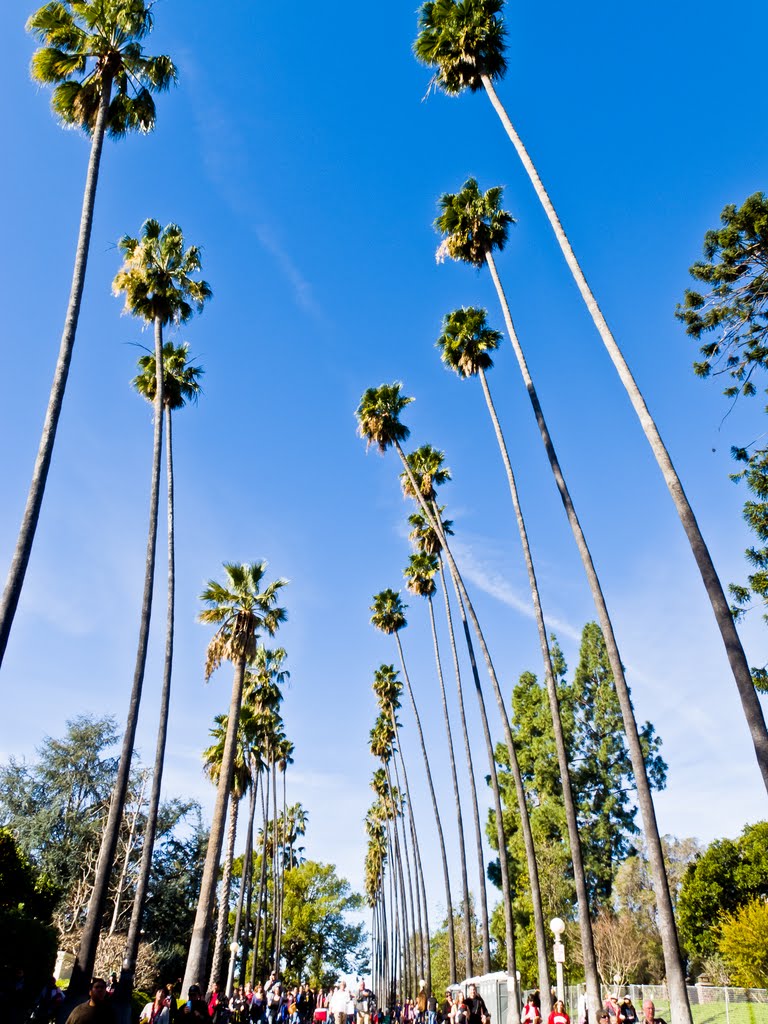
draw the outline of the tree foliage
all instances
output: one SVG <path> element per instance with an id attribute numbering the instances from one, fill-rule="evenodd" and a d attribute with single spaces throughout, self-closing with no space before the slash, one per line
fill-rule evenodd
<path id="1" fill-rule="evenodd" d="M 350 922 L 348 915 L 362 909 L 363 898 L 353 892 L 349 883 L 337 875 L 335 866 L 308 860 L 285 872 L 283 916 L 284 930 L 281 946 L 285 961 L 285 977 L 290 983 L 309 977 L 316 984 L 326 986 L 341 974 L 363 974 L 369 969 L 364 924 Z"/>
<path id="2" fill-rule="evenodd" d="M 16 968 L 21 968 L 31 986 L 40 986 L 52 971 L 57 945 L 56 931 L 52 923 L 52 916 L 59 894 L 54 884 L 43 874 L 37 871 L 22 851 L 13 831 L 8 827 L 0 829 L 0 976 L 10 976 Z"/>
<path id="3" fill-rule="evenodd" d="M 720 923 L 719 951 L 729 971 L 731 984 L 750 988 L 768 988 L 768 901 L 764 898 L 756 897 L 733 913 L 724 915 Z"/>
<path id="4" fill-rule="evenodd" d="M 602 633 L 596 623 L 588 623 L 583 630 L 579 662 L 571 682 L 562 652 L 555 638 L 551 638 L 551 650 L 563 727 L 571 768 L 590 902 L 594 914 L 614 912 L 614 883 L 619 866 L 634 852 L 640 838 L 632 795 L 634 784 L 619 708 Z M 524 785 L 529 798 L 530 819 L 536 845 L 544 917 L 576 918 L 576 902 L 560 778 L 547 692 L 532 672 L 523 673 L 512 694 L 512 723 Z M 504 805 L 504 821 L 514 888 L 518 965 L 525 985 L 536 983 L 536 951 L 531 923 L 532 913 L 517 806 L 505 745 L 498 745 L 496 752 Z M 645 723 L 641 730 L 649 776 L 656 789 L 665 784 L 666 766 L 659 753 L 660 742 L 651 723 Z M 496 848 L 495 818 L 491 812 L 487 832 L 491 845 Z M 498 863 L 489 864 L 489 877 L 498 885 Z M 493 933 L 501 939 L 498 919 Z"/>
<path id="5" fill-rule="evenodd" d="M 176 78 L 176 69 L 168 56 L 148 57 L 142 49 L 142 41 L 153 30 L 152 3 L 136 0 L 53 0 L 31 15 L 26 28 L 44 45 L 33 54 L 31 69 L 33 79 L 40 83 L 54 85 L 51 108 L 65 125 L 81 127 L 89 134 L 93 131 L 104 89 L 108 92 L 107 131 L 116 138 L 133 131 L 151 132 L 155 123 L 155 106 L 152 93 L 167 89 Z"/>
<path id="6" fill-rule="evenodd" d="M 683 304 L 678 306 L 676 315 L 686 326 L 687 333 L 700 342 L 703 359 L 694 363 L 694 371 L 701 377 L 726 374 L 729 382 L 723 393 L 733 401 L 740 395 L 751 397 L 759 393 L 754 377 L 768 368 L 768 196 L 759 192 L 747 198 L 740 208 L 730 203 L 721 213 L 721 227 L 707 231 L 704 241 L 704 259 L 693 264 L 689 272 L 698 281 L 707 286 L 706 290 L 686 290 Z M 745 555 L 752 570 L 744 584 L 733 584 L 729 587 L 734 603 L 733 612 L 738 618 L 748 609 L 754 596 L 761 599 L 768 619 L 768 449 L 752 443 L 733 447 L 730 454 L 744 466 L 732 479 L 744 480 L 752 497 L 744 503 L 743 518 L 760 542 L 746 549 Z M 758 689 L 768 693 L 768 671 L 761 667 L 752 669 L 753 680 Z"/>
<path id="7" fill-rule="evenodd" d="M 768 897 L 768 822 L 759 822 L 746 827 L 736 840 L 725 838 L 714 841 L 687 869 L 680 891 L 677 908 L 678 923 L 681 939 L 689 955 L 696 961 L 715 956 L 719 949 L 720 922 L 724 915 L 732 914 L 753 899 Z"/>

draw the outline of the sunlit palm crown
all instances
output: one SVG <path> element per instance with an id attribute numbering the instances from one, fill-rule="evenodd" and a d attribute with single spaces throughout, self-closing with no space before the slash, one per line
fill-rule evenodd
<path id="1" fill-rule="evenodd" d="M 368 388 L 363 395 L 356 413 L 359 426 L 359 432 L 369 445 L 376 444 L 382 453 L 395 442 L 402 443 L 408 438 L 410 431 L 399 419 L 401 412 L 414 399 L 401 395 L 402 383 L 396 382 L 390 385 L 383 384 L 377 388 Z"/>
<path id="2" fill-rule="evenodd" d="M 375 627 L 388 634 L 394 633 L 405 627 L 407 624 L 404 612 L 407 606 L 402 601 L 398 593 L 391 589 L 386 589 L 373 596 L 373 604 L 369 609 L 374 613 L 370 621 Z"/>
<path id="3" fill-rule="evenodd" d="M 266 561 L 250 564 L 225 563 L 226 585 L 210 580 L 199 599 L 208 606 L 199 615 L 199 621 L 220 626 L 208 647 L 205 671 L 206 680 L 224 659 L 236 661 L 243 657 L 248 661 L 254 658 L 257 652 L 257 635 L 262 630 L 272 636 L 287 617 L 286 610 L 275 606 L 280 589 L 289 581 L 279 578 L 260 590 L 267 566 Z"/>
<path id="4" fill-rule="evenodd" d="M 418 550 L 428 554 L 438 555 L 442 549 L 442 544 L 436 532 L 422 513 L 417 511 L 408 516 L 408 521 L 412 528 L 409 537 Z M 442 519 L 441 524 L 446 537 L 453 535 L 452 525 L 454 521 Z M 446 506 L 440 506 L 438 511 L 441 516 Z"/>
<path id="5" fill-rule="evenodd" d="M 412 554 L 404 571 L 407 587 L 410 592 L 418 596 L 431 596 L 435 593 L 436 587 L 434 576 L 438 569 L 438 561 L 435 555 L 424 553 Z"/>
<path id="6" fill-rule="evenodd" d="M 44 45 L 32 56 L 31 73 L 34 80 L 55 86 L 51 101 L 54 112 L 67 125 L 82 127 L 88 134 L 93 131 L 105 82 L 111 86 L 112 94 L 108 110 L 106 127 L 109 134 L 117 138 L 132 130 L 151 131 L 155 124 L 155 105 L 151 93 L 167 89 L 176 78 L 176 68 L 168 56 L 148 57 L 140 44 L 152 29 L 151 5 L 139 0 L 81 0 L 81 2 L 53 2 L 45 5 L 29 18 L 26 28 Z"/>
<path id="7" fill-rule="evenodd" d="M 481 370 L 486 371 L 494 365 L 490 353 L 498 347 L 503 337 L 499 331 L 488 327 L 486 310 L 474 307 L 463 307 L 446 315 L 443 321 L 443 330 L 436 343 L 444 363 L 464 378 L 474 376 Z"/>
<path id="8" fill-rule="evenodd" d="M 374 673 L 373 689 L 379 703 L 380 708 L 387 714 L 395 712 L 400 706 L 400 698 L 402 691 L 402 684 L 399 679 L 398 674 L 393 665 L 382 664 Z"/>
<path id="9" fill-rule="evenodd" d="M 393 755 L 394 729 L 390 716 L 381 712 L 378 717 L 369 735 L 369 745 L 372 755 L 385 762 L 389 761 Z"/>
<path id="10" fill-rule="evenodd" d="M 445 453 L 426 443 L 406 456 L 407 463 L 423 497 L 430 502 L 435 500 L 436 494 L 435 488 L 442 485 L 451 479 L 451 473 L 449 468 L 444 466 Z M 412 484 L 408 474 L 404 469 L 400 475 L 401 484 L 405 497 L 415 497 Z"/>
<path id="11" fill-rule="evenodd" d="M 149 219 L 144 223 L 140 239 L 125 235 L 118 243 L 125 262 L 113 281 L 113 293 L 125 295 L 125 312 L 150 322 L 158 319 L 162 324 L 183 323 L 189 320 L 196 309 L 199 313 L 212 294 L 209 283 L 191 276 L 201 271 L 201 255 L 198 246 L 184 247 L 183 233 L 179 225 L 169 224 L 163 229 L 157 220 Z"/>
<path id="12" fill-rule="evenodd" d="M 163 399 L 165 407 L 173 411 L 180 409 L 189 401 L 196 403 L 201 391 L 199 379 L 204 372 L 200 367 L 191 365 L 188 361 L 189 345 L 183 344 L 176 346 L 171 342 L 165 342 L 162 349 L 163 359 Z M 156 390 L 156 363 L 154 351 L 141 357 L 138 361 L 140 372 L 131 382 L 135 390 L 150 403 L 154 402 Z"/>
<path id="13" fill-rule="evenodd" d="M 429 0 L 420 7 L 418 27 L 419 33 L 414 45 L 414 53 L 420 61 L 435 70 L 434 84 L 449 94 L 455 95 L 467 88 L 474 92 L 483 88 L 482 76 L 486 74 L 491 80 L 503 77 L 507 67 L 504 52 L 506 34 L 501 13 L 505 0 Z"/>
<path id="14" fill-rule="evenodd" d="M 501 208 L 504 187 L 496 186 L 482 193 L 475 178 L 469 177 L 459 192 L 454 194 L 446 193 L 440 197 L 439 204 L 441 212 L 434 222 L 437 230 L 445 236 L 437 251 L 438 261 L 447 256 L 481 268 L 485 262 L 486 254 L 496 249 L 502 250 L 507 242 L 509 225 L 516 223 L 511 214 Z"/>

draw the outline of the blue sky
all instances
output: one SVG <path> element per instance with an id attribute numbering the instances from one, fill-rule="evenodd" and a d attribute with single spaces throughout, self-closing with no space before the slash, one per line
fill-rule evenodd
<path id="1" fill-rule="evenodd" d="M 199 243 L 215 299 L 175 338 L 186 340 L 206 370 L 201 405 L 176 417 L 178 602 L 175 689 L 166 792 L 213 800 L 198 760 L 213 716 L 227 707 L 231 674 L 225 667 L 205 686 L 202 671 L 208 630 L 195 622 L 201 586 L 228 560 L 268 559 L 273 574 L 288 576 L 289 622 L 280 633 L 293 672 L 284 715 L 297 750 L 289 794 L 310 809 L 308 852 L 361 882 L 369 772 L 367 736 L 376 711 L 370 685 L 374 668 L 395 650 L 367 624 L 372 593 L 400 583 L 408 547 L 394 459 L 368 454 L 355 434 L 354 410 L 365 387 L 398 378 L 417 400 L 406 413 L 414 441 L 444 448 L 455 479 L 443 493 L 457 526 L 456 552 L 471 584 L 507 694 L 523 669 L 538 670 L 536 636 L 505 482 L 479 389 L 444 372 L 434 346 L 442 315 L 461 304 L 487 305 L 493 325 L 503 328 L 490 280 L 468 268 L 434 263 L 436 199 L 474 173 L 483 187 L 501 183 L 518 222 L 498 266 L 606 591 L 639 717 L 655 723 L 669 767 L 669 787 L 657 800 L 662 830 L 709 840 L 765 815 L 765 800 L 736 692 L 687 543 L 641 433 L 510 144 L 485 97 L 427 96 L 429 75 L 411 56 L 415 5 L 293 4 L 229 2 L 224 16 L 202 0 L 159 0 L 148 51 L 171 53 L 179 68 L 179 86 L 159 99 L 156 133 L 105 146 L 83 308 L 68 391 L 35 549 L 2 675 L 1 757 L 26 755 L 76 713 L 125 715 L 135 652 L 145 540 L 152 414 L 128 387 L 143 336 L 109 291 L 119 260 L 115 241 L 150 217 L 180 223 L 189 242 Z M 717 382 L 701 383 L 690 371 L 696 350 L 672 315 L 704 236 L 724 206 L 766 186 L 768 142 L 750 107 L 721 82 L 732 73 L 723 41 L 734 26 L 720 4 L 705 0 L 695 5 L 509 5 L 509 73 L 498 90 L 542 174 L 597 296 L 655 413 L 725 582 L 744 577 L 743 492 L 729 481 L 729 447 L 763 433 L 761 402 L 742 403 L 729 416 Z M 2 321 L 0 566 L 9 562 L 36 449 L 68 293 L 88 150 L 84 137 L 60 129 L 27 72 L 32 45 L 22 26 L 33 8 L 13 0 L 0 8 L 6 57 L 0 68 L 7 156 L 0 165 L 6 239 L 0 257 L 6 296 Z M 548 616 L 574 668 L 580 629 L 595 613 L 507 345 L 490 377 L 518 476 Z M 434 760 L 446 767 L 425 611 L 408 598 L 410 624 L 403 637 Z M 162 570 L 138 745 L 151 760 L 163 642 Z M 765 662 L 765 627 L 755 614 L 742 630 L 752 664 Z M 757 0 L 738 8 L 741 28 L 760 20 Z M 427 793 L 417 789 L 418 811 L 428 830 Z M 450 808 L 449 782 L 443 770 L 438 795 Z"/>

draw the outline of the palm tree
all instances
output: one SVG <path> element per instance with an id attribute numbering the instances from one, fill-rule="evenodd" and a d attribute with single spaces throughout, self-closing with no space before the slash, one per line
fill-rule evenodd
<path id="1" fill-rule="evenodd" d="M 515 478 L 506 444 L 487 381 L 487 370 L 494 366 L 491 354 L 500 344 L 501 334 L 488 326 L 486 310 L 466 306 L 449 314 L 444 319 L 442 332 L 437 342 L 443 361 L 463 378 L 479 377 L 504 464 L 528 577 L 541 650 L 564 802 L 579 913 L 579 921 L 589 1012 L 593 1019 L 597 1018 L 601 1005 L 600 986 L 590 916 L 589 901 L 566 743 L 560 714 L 559 701 L 535 568 Z"/>
<path id="2" fill-rule="evenodd" d="M 413 820 L 412 810 L 407 801 L 401 801 L 393 819 L 396 833 L 399 821 L 402 827 L 402 849 L 405 861 L 407 881 L 407 890 L 411 927 L 418 944 L 418 956 L 417 971 L 422 975 L 425 967 L 423 924 L 421 914 L 421 903 L 419 886 L 420 880 L 417 868 L 417 899 L 414 903 L 413 879 L 406 833 L 404 805 L 408 807 L 409 818 Z M 380 760 L 387 779 L 387 784 L 391 793 L 401 788 L 393 786 L 389 766 L 394 754 L 395 729 L 393 709 L 381 705 L 380 713 L 371 731 L 369 741 L 371 753 Z M 402 857 L 398 857 L 400 871 L 402 871 Z M 405 949 L 410 956 L 410 942 Z M 399 836 L 395 844 L 399 847 Z"/>
<path id="3" fill-rule="evenodd" d="M 412 529 L 409 537 L 420 552 L 437 557 L 456 684 L 458 702 L 473 812 L 480 897 L 481 931 L 483 946 L 483 974 L 491 973 L 490 948 L 490 939 L 483 844 L 483 832 L 481 826 L 472 752 L 465 710 L 462 681 L 453 625 L 449 595 L 442 560 L 442 545 L 436 531 L 432 529 L 423 514 L 417 511 L 407 517 Z M 452 535 L 452 521 L 442 519 L 444 506 L 435 510 L 441 521 L 442 534 Z"/>
<path id="4" fill-rule="evenodd" d="M 151 616 L 155 567 L 164 402 L 163 330 L 166 325 L 188 322 L 195 310 L 200 311 L 212 293 L 207 282 L 193 277 L 201 268 L 199 248 L 192 246 L 185 249 L 182 231 L 177 225 L 168 225 L 163 231 L 157 221 L 147 220 L 144 225 L 142 239 L 123 237 L 118 245 L 126 260 L 112 283 L 115 294 L 125 293 L 125 311 L 154 326 L 155 361 L 154 427 L 149 519 L 141 616 L 134 675 L 120 761 L 100 850 L 95 880 L 70 986 L 74 995 L 86 988 L 93 970 L 99 933 L 127 790 L 144 678 Z"/>
<path id="5" fill-rule="evenodd" d="M 768 790 L 768 729 L 731 611 L 709 551 L 672 460 L 637 383 L 588 283 L 550 198 L 528 153 L 496 93 L 493 82 L 504 75 L 507 66 L 504 53 L 505 31 L 501 14 L 504 0 L 428 0 L 420 9 L 420 33 L 414 46 L 418 58 L 435 69 L 434 83 L 453 96 L 468 88 L 473 92 L 485 90 L 520 158 L 545 212 L 576 284 L 632 404 L 671 495 L 704 583 L 726 651 L 748 725 L 764 784 Z"/>
<path id="6" fill-rule="evenodd" d="M 465 609 L 465 599 L 469 600 L 458 570 L 452 562 L 452 575 L 461 617 L 483 728 L 494 798 L 506 941 L 511 952 L 508 963 L 508 979 L 516 972 L 514 949 L 514 923 L 512 905 L 512 891 L 495 754 Z M 505 731 L 505 737 L 514 780 L 525 846 L 533 911 L 540 990 L 543 999 L 542 1010 L 547 1012 L 550 989 L 537 863 L 523 784 L 501 691 L 478 622 L 475 616 L 473 621 L 484 650 L 485 658 Z M 435 488 L 450 479 L 450 471 L 443 466 L 444 454 L 430 445 L 424 445 L 407 456 L 401 482 L 404 494 L 424 504 L 432 513 L 431 525 L 435 529 L 442 529 Z M 447 548 L 447 537 L 444 533 L 440 535 L 440 544 Z M 516 993 L 511 993 L 510 1004 L 517 1004 Z"/>
<path id="7" fill-rule="evenodd" d="M 71 288 L 58 357 L 28 496 L 0 607 L 0 665 L 2 663 L 23 585 L 42 505 L 74 344 L 85 279 L 98 177 L 105 134 L 118 139 L 130 131 L 150 132 L 155 125 L 155 106 L 151 93 L 167 89 L 176 77 L 176 69 L 168 56 L 148 57 L 140 44 L 152 29 L 151 4 L 140 0 L 60 0 L 43 5 L 29 20 L 26 28 L 44 45 L 32 56 L 31 75 L 37 83 L 54 85 L 51 108 L 65 127 L 80 126 L 92 139 Z"/>
<path id="8" fill-rule="evenodd" d="M 436 502 L 430 503 L 417 482 L 400 443 L 409 437 L 409 429 L 400 422 L 400 414 L 413 399 L 401 395 L 401 384 L 396 383 L 368 389 L 362 397 L 357 412 L 360 433 L 370 445 L 376 444 L 381 453 L 394 446 L 401 461 L 413 495 L 420 505 L 429 524 L 438 534 L 448 562 L 459 602 L 487 749 L 496 814 L 504 911 L 507 954 L 508 1011 L 511 1024 L 519 1023 L 519 1002 L 516 979 L 514 929 L 511 913 L 511 898 L 501 804 L 493 747 L 469 629 L 463 614 L 468 614 L 482 651 L 501 717 L 511 766 L 513 771 L 522 826 L 525 833 L 530 833 L 527 805 L 508 718 L 492 659 L 472 603 L 445 536 L 440 531 L 439 516 L 435 516 Z M 538 969 L 543 1011 L 547 1010 L 550 991 L 545 939 L 538 933 L 543 932 L 540 905 L 537 913 L 538 876 L 532 839 L 529 834 L 526 839 L 526 850 L 535 917 Z"/>
<path id="9" fill-rule="evenodd" d="M 371 623 L 378 629 L 395 639 L 402 670 L 417 728 L 433 810 L 443 869 L 446 909 L 448 917 L 448 938 L 450 983 L 454 984 L 456 980 L 456 961 L 452 901 L 447 857 L 443 829 L 435 792 L 421 721 L 407 670 L 399 634 L 400 630 L 406 626 L 405 606 L 396 592 L 389 588 L 373 596 Z"/>
<path id="10" fill-rule="evenodd" d="M 501 304 L 509 338 L 528 394 L 547 455 L 582 561 L 604 635 L 623 720 L 654 877 L 666 971 L 675 1018 L 681 1024 L 690 1024 L 690 1010 L 671 898 L 651 790 L 629 690 L 611 620 L 591 554 L 564 477 L 525 356 L 514 326 L 504 291 L 498 275 L 492 249 L 504 247 L 511 216 L 501 208 L 503 190 L 495 187 L 482 194 L 475 179 L 470 178 L 460 193 L 441 196 L 442 214 L 436 219 L 436 227 L 446 235 L 439 248 L 455 259 L 477 267 L 488 266 Z"/>
<path id="11" fill-rule="evenodd" d="M 248 733 L 250 711 L 246 706 L 241 706 L 238 724 L 229 805 L 229 824 L 219 903 L 216 938 L 208 988 L 212 992 L 214 981 L 220 985 L 229 930 L 229 916 L 232 870 L 237 829 L 239 806 L 241 800 L 250 787 L 251 778 Z M 228 728 L 228 715 L 221 714 L 216 716 L 214 725 L 209 732 L 214 741 L 203 753 L 204 770 L 213 783 L 219 785 Z"/>
<path id="12" fill-rule="evenodd" d="M 434 579 L 439 564 L 437 556 L 424 553 L 410 555 L 408 564 L 404 571 L 407 589 L 415 595 L 427 598 L 438 681 L 440 690 L 454 794 L 459 846 L 462 887 L 463 913 L 465 932 L 465 977 L 474 976 L 472 950 L 472 915 L 470 902 L 462 812 L 453 740 L 442 668 L 432 597 L 436 590 Z"/>
<path id="13" fill-rule="evenodd" d="M 204 370 L 189 363 L 187 344 L 175 346 L 171 341 L 163 344 L 163 397 L 165 416 L 168 519 L 168 583 L 166 645 L 160 713 L 152 787 L 147 815 L 141 861 L 121 972 L 120 985 L 123 1002 L 127 1002 L 133 985 L 144 904 L 149 880 L 156 833 L 169 717 L 174 637 L 175 587 L 175 523 L 172 424 L 172 413 L 182 408 L 189 401 L 196 403 L 201 389 L 199 379 Z M 154 403 L 157 381 L 155 355 L 148 353 L 139 359 L 140 372 L 132 382 L 136 391 L 150 403 Z"/>
<path id="14" fill-rule="evenodd" d="M 225 659 L 233 662 L 234 672 L 227 731 L 210 835 L 207 848 L 200 893 L 185 971 L 183 992 L 203 978 L 210 940 L 217 871 L 221 854 L 227 805 L 231 788 L 237 746 L 236 737 L 241 705 L 246 665 L 256 655 L 258 634 L 263 631 L 272 636 L 286 617 L 285 609 L 275 606 L 280 590 L 288 581 L 279 578 L 260 590 L 266 571 L 266 562 L 248 564 L 225 563 L 226 584 L 211 580 L 202 593 L 201 600 L 207 606 L 199 615 L 199 621 L 219 626 L 208 646 L 205 670 L 207 680 Z"/>
<path id="15" fill-rule="evenodd" d="M 402 783 L 409 815 L 411 837 L 418 887 L 420 888 L 425 942 L 425 979 L 431 988 L 431 960 L 429 918 L 426 891 L 420 847 L 411 797 L 410 786 L 399 734 L 400 726 L 396 714 L 399 709 L 402 686 L 393 665 L 382 664 L 374 673 L 373 689 L 377 697 L 380 709 L 390 720 L 394 742 L 393 748 L 398 755 L 402 772 Z M 400 789 L 400 779 L 397 766 L 397 759 L 393 759 L 396 786 Z"/>

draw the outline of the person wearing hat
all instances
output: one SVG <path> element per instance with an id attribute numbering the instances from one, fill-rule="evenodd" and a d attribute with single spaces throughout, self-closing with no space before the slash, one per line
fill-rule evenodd
<path id="1" fill-rule="evenodd" d="M 622 1000 L 621 1009 L 624 1018 L 625 1024 L 638 1024 L 638 1015 L 636 1009 L 633 1005 L 630 994 L 625 994 Z"/>

